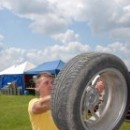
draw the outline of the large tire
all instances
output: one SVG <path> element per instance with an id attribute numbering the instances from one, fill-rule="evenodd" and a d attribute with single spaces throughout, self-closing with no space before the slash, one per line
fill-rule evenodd
<path id="1" fill-rule="evenodd" d="M 56 78 L 54 83 L 54 87 L 52 93 L 52 115 L 55 123 L 60 130 L 117 130 L 125 119 L 128 108 L 128 101 L 129 93 L 128 93 L 130 85 L 130 79 L 128 71 L 124 63 L 117 57 L 111 54 L 103 53 L 84 53 L 77 56 L 70 60 Z M 102 102 L 100 99 L 100 95 L 99 91 L 95 88 L 96 83 L 99 78 L 102 80 L 105 86 L 104 92 L 104 96 L 102 96 Z"/>

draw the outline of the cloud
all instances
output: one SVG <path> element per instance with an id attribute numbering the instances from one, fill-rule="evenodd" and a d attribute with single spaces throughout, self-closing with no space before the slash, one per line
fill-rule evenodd
<path id="1" fill-rule="evenodd" d="M 64 43 L 70 43 L 68 42 L 78 41 L 79 39 L 79 34 L 77 34 L 72 30 L 68 29 L 65 33 L 62 33 L 54 35 L 53 38 L 56 40 L 58 40 Z"/>
<path id="2" fill-rule="evenodd" d="M 76 22 L 86 22 L 88 26 L 92 29 L 94 34 L 97 35 L 104 33 L 106 33 L 112 37 L 114 39 L 116 35 L 116 38 L 120 38 L 120 34 L 124 34 L 121 38 L 125 40 L 129 40 L 129 35 L 126 33 L 128 29 L 129 31 L 130 25 L 130 21 L 129 23 L 130 15 L 130 1 L 128 0 L 111 0 L 107 1 L 99 0 L 60 0 L 32 0 L 29 4 L 27 0 L 1 0 L 0 3 L 0 7 L 2 8 L 6 8 L 10 10 L 15 14 L 20 17 L 25 18 L 31 20 L 31 23 L 29 27 L 31 28 L 33 32 L 35 32 L 47 34 L 52 35 L 63 32 L 67 29 L 69 25 L 71 25 Z M 120 31 L 120 33 L 116 33 Z"/>
<path id="3" fill-rule="evenodd" d="M 70 60 L 73 57 L 81 53 L 86 52 L 94 52 L 92 51 L 101 52 L 106 52 L 114 54 L 121 58 L 125 63 L 129 69 L 130 71 L 130 59 L 129 61 L 130 53 L 130 45 L 125 43 L 117 42 L 112 43 L 106 46 L 97 45 L 95 48 L 93 48 L 87 44 L 85 44 L 78 42 L 68 42 L 70 43 L 56 44 L 51 46 L 40 50 L 32 49 L 29 50 L 17 48 L 12 47 L 7 49 L 2 49 L 4 50 L 0 51 L 1 58 L 0 62 L 1 64 L 0 69 L 1 71 L 6 68 L 16 63 L 20 63 L 24 61 L 29 61 L 34 64 L 36 65 L 40 64 L 44 62 L 53 60 L 60 59 L 66 62 Z M 8 60 L 8 65 L 7 63 Z"/>
<path id="4" fill-rule="evenodd" d="M 32 0 L 29 4 L 28 1 L 24 0 L 20 1 L 22 0 L 2 0 L 0 1 L 0 5 L 2 8 L 6 8 L 13 11 L 15 13 L 22 16 L 22 15 L 37 14 L 43 14 L 49 11 L 50 9 L 51 11 L 51 6 L 50 8 L 49 4 L 47 0 L 42 1 L 44 0 Z"/>
<path id="5" fill-rule="evenodd" d="M 44 34 L 52 35 L 53 34 L 58 33 L 65 30 L 67 26 L 67 22 L 62 18 L 57 17 L 56 15 L 50 15 L 52 14 L 48 15 L 47 15 L 43 17 L 44 16 L 38 16 L 34 17 L 37 19 L 33 20 L 33 21 L 30 25 L 29 27 L 31 28 L 33 32 Z"/>
<path id="6" fill-rule="evenodd" d="M 127 43 L 115 42 L 110 44 L 109 44 L 106 46 L 97 45 L 95 49 L 95 51 L 100 52 L 106 52 L 114 54 L 121 58 L 125 63 L 129 69 L 130 72 L 130 59 L 129 61 L 130 57 L 130 50 L 129 52 L 130 48 L 130 45 Z"/>
<path id="7" fill-rule="evenodd" d="M 49 60 L 60 59 L 64 60 L 62 61 L 67 61 L 76 55 L 81 53 L 84 52 L 90 51 L 90 46 L 88 45 L 84 45 L 78 42 L 69 42 L 71 43 L 59 45 L 57 44 L 54 45 L 44 49 L 40 51 L 35 50 L 28 52 L 26 56 L 27 56 L 27 58 L 31 60 L 36 63 L 36 62 L 40 62 L 41 60 L 41 62 Z"/>
<path id="8" fill-rule="evenodd" d="M 115 37 L 113 38 L 116 39 L 120 41 L 129 41 L 130 39 L 130 27 L 123 27 L 121 28 L 113 29 L 110 34 L 111 37 Z"/>
<path id="9" fill-rule="evenodd" d="M 2 48 L 2 51 L 0 51 L 1 58 L 0 62 L 1 62 L 0 70 L 4 70 L 3 69 L 8 67 L 16 63 L 20 63 L 24 61 L 29 61 L 36 65 L 41 63 L 47 61 L 58 59 L 61 59 L 66 62 L 76 55 L 81 53 L 91 51 L 91 47 L 87 44 L 84 44 L 79 41 L 79 35 L 72 30 L 68 30 L 65 32 L 54 36 L 55 40 L 59 40 L 63 43 L 61 44 L 55 44 L 51 46 L 45 48 L 41 50 L 31 49 L 30 50 L 13 47 L 7 48 Z M 0 41 L 2 41 L 4 37 L 1 34 L 0 37 Z M 8 65 L 7 63 L 8 60 Z"/>
<path id="10" fill-rule="evenodd" d="M 101 52 L 100 51 L 106 52 L 110 52 L 117 53 L 118 52 L 126 54 L 130 54 L 130 50 L 129 52 L 130 48 L 130 45 L 126 43 L 116 42 L 109 44 L 106 46 L 97 45 L 96 47 L 96 51 L 97 51 Z"/>
<path id="11" fill-rule="evenodd" d="M 2 0 L 4 1 L 0 1 L 0 4 L 2 8 L 6 8 L 10 10 L 16 15 L 22 18 L 25 18 L 31 20 L 31 23 L 29 27 L 31 28 L 33 32 L 36 32 L 46 34 L 51 34 L 58 33 L 60 31 L 64 31 L 68 24 L 65 18 L 59 15 L 56 10 L 58 10 L 58 9 L 55 3 L 52 3 L 47 0 L 32 0 L 32 1 L 28 3 L 28 1 L 24 0 Z"/>
<path id="12" fill-rule="evenodd" d="M 89 45 L 84 45 L 78 42 L 69 42 L 71 43 L 59 45 L 57 44 L 54 45 L 49 47 L 42 50 L 38 50 L 32 49 L 29 50 L 23 49 L 12 47 L 7 49 L 3 49 L 0 53 L 1 57 L 0 64 L 1 62 L 0 70 L 1 70 L 13 64 L 25 61 L 29 61 L 36 65 L 41 63 L 47 61 L 58 59 L 62 59 L 62 60 L 67 62 L 70 59 L 76 55 L 82 53 L 82 52 L 86 52 L 90 50 L 90 49 Z M 8 60 L 8 65 L 7 63 Z"/>

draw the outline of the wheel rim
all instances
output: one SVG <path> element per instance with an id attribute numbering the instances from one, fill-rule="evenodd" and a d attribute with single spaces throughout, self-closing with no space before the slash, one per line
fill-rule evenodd
<path id="1" fill-rule="evenodd" d="M 86 86 L 84 90 L 81 98 L 80 107 L 80 115 L 81 121 L 85 129 L 89 129 L 87 128 L 98 130 L 109 130 L 113 129 L 120 120 L 125 110 L 127 99 L 127 87 L 126 82 L 123 75 L 117 70 L 112 68 L 113 69 L 105 69 L 99 72 L 95 75 L 93 77 Z M 104 90 L 101 92 L 95 87 L 99 79 L 103 79 L 102 80 L 105 86 Z"/>

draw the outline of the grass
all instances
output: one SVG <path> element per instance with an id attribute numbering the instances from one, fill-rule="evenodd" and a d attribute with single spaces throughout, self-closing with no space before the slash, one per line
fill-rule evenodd
<path id="1" fill-rule="evenodd" d="M 8 96 L 0 95 L 0 130 L 31 130 L 31 126 L 30 121 L 28 115 L 27 109 L 29 100 L 34 97 L 30 96 Z"/>
<path id="2" fill-rule="evenodd" d="M 0 95 L 0 130 L 32 130 L 31 127 L 30 121 L 28 115 L 27 109 L 28 105 L 28 102 L 34 97 L 32 96 L 14 96 Z M 130 130 L 130 123 L 126 122 L 124 122 L 120 129 L 121 130 Z"/>
<path id="3" fill-rule="evenodd" d="M 124 122 L 120 129 L 121 130 L 129 130 L 130 128 L 130 123 L 126 122 Z"/>

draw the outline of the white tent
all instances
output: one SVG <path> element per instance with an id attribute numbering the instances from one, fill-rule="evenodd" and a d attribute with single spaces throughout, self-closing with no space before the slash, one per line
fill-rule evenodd
<path id="1" fill-rule="evenodd" d="M 26 62 L 19 64 L 14 65 L 0 72 L 0 75 L 11 74 L 22 74 L 26 71 L 31 69 L 35 67 L 35 65 L 31 63 L 26 61 Z"/>
<path id="2" fill-rule="evenodd" d="M 15 81 L 17 85 L 17 86 L 22 87 L 21 93 L 23 94 L 24 93 L 25 85 L 25 76 L 24 72 L 35 67 L 35 65 L 32 65 L 34 64 L 27 62 L 25 62 L 18 65 L 19 64 L 17 64 L 10 67 L 6 69 L 1 72 L 0 73 L 0 88 L 6 87 L 8 83 L 14 82 Z"/>
<path id="3" fill-rule="evenodd" d="M 14 73 L 14 70 L 15 66 L 14 65 L 0 72 L 0 75 L 6 74 L 10 74 Z"/>

